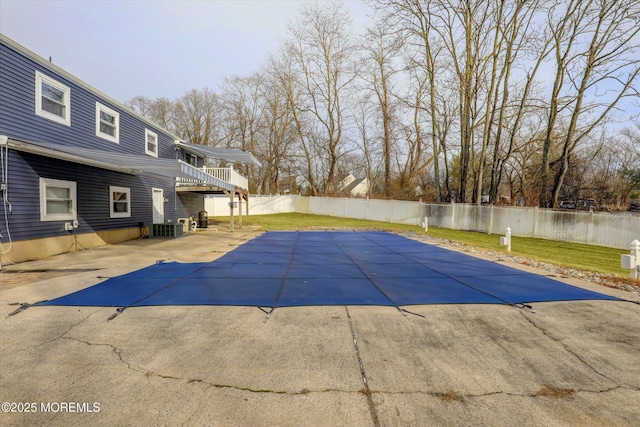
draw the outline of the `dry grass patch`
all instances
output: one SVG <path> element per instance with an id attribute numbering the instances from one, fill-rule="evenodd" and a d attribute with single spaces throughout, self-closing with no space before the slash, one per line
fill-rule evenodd
<path id="1" fill-rule="evenodd" d="M 462 400 L 462 397 L 458 392 L 451 390 L 440 396 L 440 400 L 447 403 Z"/>
<path id="2" fill-rule="evenodd" d="M 543 388 L 539 390 L 536 394 L 538 396 L 542 396 L 554 399 L 561 399 L 567 397 L 571 397 L 577 392 L 573 389 L 566 389 L 554 387 L 550 385 L 545 384 Z"/>

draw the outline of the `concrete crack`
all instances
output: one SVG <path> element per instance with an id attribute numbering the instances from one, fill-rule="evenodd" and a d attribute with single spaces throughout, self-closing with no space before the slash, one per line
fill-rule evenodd
<path id="1" fill-rule="evenodd" d="M 617 386 L 616 388 L 622 388 L 623 386 L 611 378 L 599 371 L 585 360 L 578 354 L 574 351 L 566 344 L 561 340 L 555 337 L 550 333 L 540 326 L 532 319 L 524 313 L 525 312 L 520 311 L 521 315 L 534 327 L 538 330 L 544 335 L 562 346 L 566 352 L 570 354 L 578 360 L 585 366 L 598 375 L 607 380 L 611 382 Z"/>
<path id="2" fill-rule="evenodd" d="M 446 392 L 436 391 L 392 391 L 372 390 L 371 393 L 383 395 L 385 394 L 392 395 L 413 395 L 411 394 L 430 396 L 440 398 L 444 401 L 451 401 L 486 397 L 491 396 L 502 395 L 514 397 L 530 397 L 535 398 L 540 397 L 544 397 L 539 391 L 535 393 L 517 393 L 502 391 L 492 391 L 484 393 L 474 394 L 464 394 L 451 390 Z M 600 393 L 604 393 L 626 388 L 622 386 L 616 386 L 600 390 L 592 390 L 580 389 L 572 390 L 571 394 L 584 393 L 590 393 L 595 394 Z"/>
<path id="3" fill-rule="evenodd" d="M 291 392 L 278 390 L 262 389 L 255 389 L 248 387 L 242 387 L 224 384 L 219 384 L 211 383 L 200 380 L 195 380 L 191 379 L 193 380 L 189 380 L 189 383 L 200 382 L 205 385 L 207 390 L 211 388 L 228 388 L 241 391 L 247 391 L 253 393 L 283 394 L 290 395 L 308 394 L 310 392 L 305 389 L 299 392 Z"/>
<path id="4" fill-rule="evenodd" d="M 356 354 L 360 369 L 361 375 L 363 381 L 364 387 L 361 391 L 366 397 L 373 423 L 375 427 L 379 427 L 380 423 L 375 406 L 375 403 L 373 402 L 372 395 L 373 394 L 368 385 L 366 374 L 360 352 L 356 337 L 355 331 L 351 317 L 347 306 L 345 306 L 346 315 L 350 329 Z"/>
<path id="5" fill-rule="evenodd" d="M 32 346 L 19 349 L 12 351 L 12 353 L 18 353 L 27 350 L 40 347 L 47 344 L 54 342 L 62 338 L 65 338 L 65 335 L 69 333 L 73 329 L 85 322 L 88 318 L 92 316 L 95 312 L 91 312 L 86 316 L 76 323 L 70 326 L 60 334 L 57 336 Z"/>
<path id="6" fill-rule="evenodd" d="M 117 357 L 120 362 L 125 365 L 128 369 L 145 374 L 148 372 L 144 370 L 127 362 L 122 355 L 123 350 L 109 343 L 94 343 L 76 338 L 67 336 L 63 336 L 60 338 L 81 343 L 90 346 L 99 346 L 106 347 L 110 348 Z M 165 378 L 173 378 L 171 377 L 162 377 Z M 178 377 L 174 379 L 179 379 Z"/>
<path id="7" fill-rule="evenodd" d="M 210 382 L 197 378 L 190 378 L 178 377 L 150 371 L 138 366 L 136 366 L 126 361 L 123 357 L 123 350 L 109 343 L 95 343 L 68 336 L 62 336 L 58 337 L 90 346 L 98 346 L 110 348 L 117 357 L 119 362 L 123 364 L 129 369 L 142 374 L 146 377 L 156 377 L 164 379 L 179 380 L 184 381 L 188 384 L 203 384 L 207 389 L 214 388 L 227 388 L 254 393 L 267 393 L 293 395 L 306 395 L 311 393 L 326 392 L 336 392 L 353 393 L 356 391 L 346 391 L 335 389 L 328 389 L 316 391 L 312 391 L 305 388 L 298 391 L 275 390 L 236 386 L 227 384 L 222 384 Z"/>
<path id="8" fill-rule="evenodd" d="M 436 397 L 441 398 L 456 396 L 456 398 L 449 399 L 450 401 L 454 400 L 458 400 L 499 395 L 504 395 L 516 397 L 532 397 L 536 396 L 535 394 L 523 393 L 513 393 L 502 391 L 495 391 L 477 394 L 462 394 L 451 390 L 446 392 L 436 391 L 389 391 L 373 390 L 372 394 L 404 395 L 412 395 L 412 394 Z"/>

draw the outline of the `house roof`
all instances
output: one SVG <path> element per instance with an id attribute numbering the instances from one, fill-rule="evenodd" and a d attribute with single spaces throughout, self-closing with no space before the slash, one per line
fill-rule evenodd
<path id="1" fill-rule="evenodd" d="M 174 139 L 178 145 L 184 146 L 196 146 L 194 154 L 200 154 L 201 156 L 248 164 L 254 164 L 260 167 L 261 163 L 251 153 L 238 150 L 234 150 L 200 145 L 183 142 L 180 137 L 140 114 L 128 106 L 102 92 L 80 79 L 49 61 L 45 59 L 6 36 L 0 33 L 0 42 L 14 50 L 36 62 L 40 65 L 54 72 L 84 89 L 97 95 L 104 100 L 125 111 L 150 126 L 164 133 Z M 207 152 L 211 154 L 204 154 Z"/>
<path id="2" fill-rule="evenodd" d="M 345 191 L 350 192 L 354 189 L 360 184 L 367 179 L 365 178 L 358 178 L 354 180 L 348 185 L 341 190 Z"/>
<path id="3" fill-rule="evenodd" d="M 23 46 L 6 36 L 0 33 L 0 42 L 15 51 L 23 55 L 67 80 L 98 96 L 105 101 L 106 101 L 134 116 L 146 124 L 164 133 L 174 139 L 180 139 L 180 138 L 161 126 L 145 117 L 123 103 L 102 92 L 75 76 L 60 67 L 40 56 Z"/>
<path id="4" fill-rule="evenodd" d="M 70 146 L 38 142 L 31 142 L 21 141 L 9 138 L 7 142 L 9 148 L 15 150 L 85 165 L 132 175 L 146 174 L 172 180 L 178 177 L 200 180 L 206 184 L 219 187 L 231 191 L 235 189 L 233 185 L 207 174 L 183 161 L 171 159 L 160 159 L 148 156 L 135 155 Z"/>
<path id="5" fill-rule="evenodd" d="M 236 163 L 252 164 L 261 167 L 261 163 L 252 153 L 236 149 L 229 149 L 218 147 L 176 141 L 176 145 L 184 149 L 188 152 L 202 156 L 215 159 L 224 160 Z"/>

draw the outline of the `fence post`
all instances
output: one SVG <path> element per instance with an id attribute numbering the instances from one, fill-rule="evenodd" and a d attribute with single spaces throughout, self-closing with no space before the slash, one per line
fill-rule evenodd
<path id="1" fill-rule="evenodd" d="M 452 229 L 456 229 L 455 224 L 455 204 L 453 200 L 451 202 L 451 227 Z"/>
<path id="2" fill-rule="evenodd" d="M 538 206 L 535 206 L 534 209 L 533 226 L 532 237 L 536 237 L 537 230 L 538 216 Z"/>
<path id="3" fill-rule="evenodd" d="M 510 227 L 507 227 L 505 237 L 501 237 L 500 242 L 501 246 L 507 246 L 507 251 L 511 253 L 511 231 Z"/>
<path id="4" fill-rule="evenodd" d="M 640 242 L 636 238 L 631 244 L 630 249 L 631 253 L 635 259 L 635 275 L 632 274 L 632 278 L 636 279 L 640 279 L 640 272 L 638 271 L 638 267 L 640 264 Z"/>
<path id="5" fill-rule="evenodd" d="M 391 210 L 389 220 L 390 223 L 393 222 L 394 214 L 394 201 L 392 198 L 391 203 Z"/>
<path id="6" fill-rule="evenodd" d="M 369 214 L 368 216 L 370 202 L 369 200 L 369 196 L 367 196 L 365 202 L 365 207 L 364 211 L 365 213 L 365 218 L 363 219 L 368 220 L 369 218 Z"/>
<path id="7" fill-rule="evenodd" d="M 625 268 L 630 270 L 630 277 L 633 279 L 640 279 L 640 273 L 639 269 L 640 263 L 640 241 L 636 240 L 632 241 L 630 247 L 630 255 L 621 255 L 621 267 Z"/>
<path id="8" fill-rule="evenodd" d="M 493 226 L 493 221 L 494 209 L 493 211 L 494 205 L 492 204 L 494 203 L 490 204 L 490 216 L 489 221 L 488 234 L 490 235 L 492 234 Z"/>
<path id="9" fill-rule="evenodd" d="M 586 243 L 586 244 L 590 244 L 591 241 L 593 236 L 593 228 L 594 214 L 592 206 L 589 210 L 589 219 L 587 224 Z"/>

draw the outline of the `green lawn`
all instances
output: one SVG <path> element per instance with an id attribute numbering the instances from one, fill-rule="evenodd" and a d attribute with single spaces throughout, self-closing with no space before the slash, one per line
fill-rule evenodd
<path id="1" fill-rule="evenodd" d="M 620 255 L 629 251 L 604 247 L 555 241 L 535 238 L 517 237 L 512 237 L 512 254 L 568 267 L 627 277 L 629 272 L 620 267 Z M 418 226 L 318 215 L 296 213 L 264 215 L 250 216 L 249 225 L 260 225 L 265 231 L 290 230 L 302 230 L 316 228 L 329 228 L 372 229 L 390 231 L 412 231 L 424 234 L 424 229 Z M 500 245 L 500 235 L 495 234 L 489 235 L 484 233 L 429 227 L 428 235 L 435 237 L 463 242 L 478 247 L 506 253 L 506 248 Z M 224 223 L 229 221 L 229 217 L 215 217 L 214 220 Z"/>

